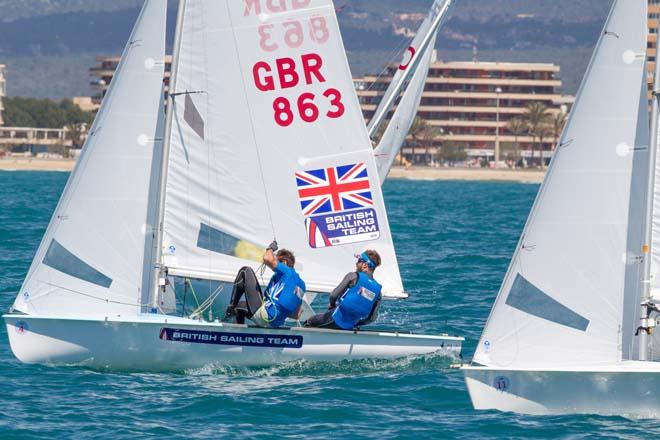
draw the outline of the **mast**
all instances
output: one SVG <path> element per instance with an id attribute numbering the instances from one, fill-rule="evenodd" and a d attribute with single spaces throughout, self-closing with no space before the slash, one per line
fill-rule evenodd
<path id="1" fill-rule="evenodd" d="M 165 135 L 161 165 L 160 182 L 159 187 L 158 214 L 156 226 L 156 259 L 154 267 L 154 283 L 151 300 L 151 313 L 157 313 L 158 297 L 158 292 L 159 288 L 165 288 L 162 261 L 163 222 L 165 205 L 167 177 L 167 173 L 171 141 L 171 130 L 173 122 L 174 102 L 181 45 L 181 40 L 185 11 L 187 0 L 179 0 L 175 33 L 171 71 L 168 93 L 168 103 L 166 112 Z"/>
<path id="2" fill-rule="evenodd" d="M 406 83 L 419 66 L 421 59 L 434 36 L 447 14 L 451 5 L 453 4 L 453 0 L 446 0 L 440 11 L 433 22 L 430 28 L 419 47 L 413 55 L 409 64 L 410 68 L 399 79 L 385 103 L 378 108 L 368 125 L 368 134 L 372 140 L 380 126 L 384 121 Z"/>
<path id="3" fill-rule="evenodd" d="M 653 211 L 654 209 L 654 194 L 659 128 L 660 106 L 660 62 L 656 61 L 655 68 L 653 89 L 651 126 L 650 137 L 649 150 L 647 198 L 646 203 L 646 214 L 644 228 L 645 245 L 642 250 L 645 255 L 642 282 L 641 312 L 640 316 L 641 320 L 641 327 L 648 327 L 649 309 L 648 302 L 651 298 L 650 292 L 651 284 L 652 238 Z M 648 352 L 648 335 L 646 331 L 639 330 L 639 360 L 647 360 Z"/>

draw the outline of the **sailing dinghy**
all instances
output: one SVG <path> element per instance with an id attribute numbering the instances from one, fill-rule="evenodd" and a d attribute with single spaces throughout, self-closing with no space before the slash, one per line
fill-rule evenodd
<path id="1" fill-rule="evenodd" d="M 146 0 L 79 161 L 68 182 L 18 296 L 5 318 L 11 347 L 17 358 L 26 363 L 69 364 L 125 370 L 175 370 L 210 365 L 261 365 L 298 359 L 331 361 L 360 358 L 389 358 L 436 352 L 458 354 L 463 338 L 382 331 L 340 331 L 292 327 L 272 329 L 224 323 L 212 317 L 208 307 L 218 295 L 229 296 L 236 272 L 244 265 L 258 269 L 262 251 L 274 238 L 297 254 L 297 270 L 307 285 L 306 308 L 317 294 L 330 292 L 354 263 L 354 254 L 368 248 L 378 250 L 384 263 L 375 273 L 386 298 L 405 298 L 383 199 L 378 168 L 353 85 L 333 5 L 330 0 L 181 0 L 179 7 L 167 112 L 163 101 L 166 1 Z M 215 294 L 189 314 L 176 309 L 175 279 L 216 282 Z M 435 7 L 426 21 L 435 24 L 442 10 Z"/>
<path id="2" fill-rule="evenodd" d="M 660 369 L 659 332 L 653 333 L 660 310 L 660 165 L 658 161 L 658 95 L 653 98 L 653 113 L 649 130 L 646 63 L 647 35 L 647 0 L 616 0 L 613 4 L 567 124 L 527 222 L 470 366 L 462 368 L 474 408 L 537 414 L 582 413 L 659 417 L 660 413 Z M 660 63 L 656 63 L 654 91 L 660 90 Z"/>

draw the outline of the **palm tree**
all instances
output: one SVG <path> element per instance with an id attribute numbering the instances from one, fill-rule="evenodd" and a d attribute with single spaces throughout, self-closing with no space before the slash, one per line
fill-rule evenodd
<path id="1" fill-rule="evenodd" d="M 545 126 L 548 122 L 551 116 L 547 106 L 541 102 L 532 102 L 526 106 L 526 109 L 524 114 L 524 118 L 528 126 L 528 133 L 533 137 L 532 148 L 532 161 L 533 161 L 536 142 L 536 138 L 539 137 L 545 136 L 546 127 Z"/>
<path id="2" fill-rule="evenodd" d="M 544 149 L 544 144 L 543 142 L 544 138 L 551 137 L 554 133 L 552 124 L 544 124 L 539 127 L 537 134 L 539 139 L 540 147 L 540 164 L 541 168 L 545 168 L 545 163 L 543 155 Z"/>
<path id="3" fill-rule="evenodd" d="M 415 164 L 415 148 L 419 140 L 423 137 L 425 132 L 428 130 L 429 124 L 426 120 L 422 118 L 417 116 L 414 120 L 408 134 L 412 137 L 412 163 Z"/>
<path id="4" fill-rule="evenodd" d="M 427 165 L 431 162 L 429 151 L 429 149 L 434 143 L 437 140 L 443 135 L 444 131 L 440 128 L 428 123 L 426 128 L 421 134 L 421 136 L 424 148 L 424 160 Z"/>
<path id="5" fill-rule="evenodd" d="M 527 125 L 526 121 L 520 118 L 512 118 L 507 123 L 507 129 L 514 137 L 514 153 L 517 161 L 520 156 L 518 137 L 523 134 L 527 133 Z"/>
<path id="6" fill-rule="evenodd" d="M 553 148 L 557 147 L 559 136 L 561 135 L 562 131 L 567 119 L 567 114 L 563 111 L 554 114 L 551 121 L 551 125 L 552 133 L 554 137 L 554 144 Z"/>

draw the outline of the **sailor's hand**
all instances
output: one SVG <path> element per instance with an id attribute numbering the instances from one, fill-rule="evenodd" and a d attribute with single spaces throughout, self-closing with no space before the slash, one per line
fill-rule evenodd
<path id="1" fill-rule="evenodd" d="M 266 248 L 272 250 L 273 252 L 277 251 L 278 247 L 277 241 L 275 240 L 274 240 L 269 244 L 270 245 Z"/>

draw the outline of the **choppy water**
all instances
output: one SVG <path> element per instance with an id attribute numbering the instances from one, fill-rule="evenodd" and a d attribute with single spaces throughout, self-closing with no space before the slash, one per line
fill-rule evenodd
<path id="1" fill-rule="evenodd" d="M 590 416 L 533 417 L 473 410 L 460 372 L 448 369 L 452 359 L 435 356 L 402 359 L 394 361 L 355 361 L 329 364 L 300 362 L 266 368 L 201 369 L 179 374 L 109 374 L 80 369 L 21 365 L 12 357 L 4 325 L 0 327 L 0 439 L 27 438 L 125 439 L 144 438 L 219 438 L 237 435 L 253 438 L 416 438 L 660 438 L 658 421 Z M 538 186 L 506 183 L 389 181 L 384 187 L 404 282 L 412 297 L 407 302 L 385 303 L 379 321 L 386 325 L 400 325 L 420 331 L 457 333 L 467 337 L 463 353 L 470 358 Z M 68 175 L 62 173 L 0 172 L 0 310 L 7 310 L 21 284 Z"/>

